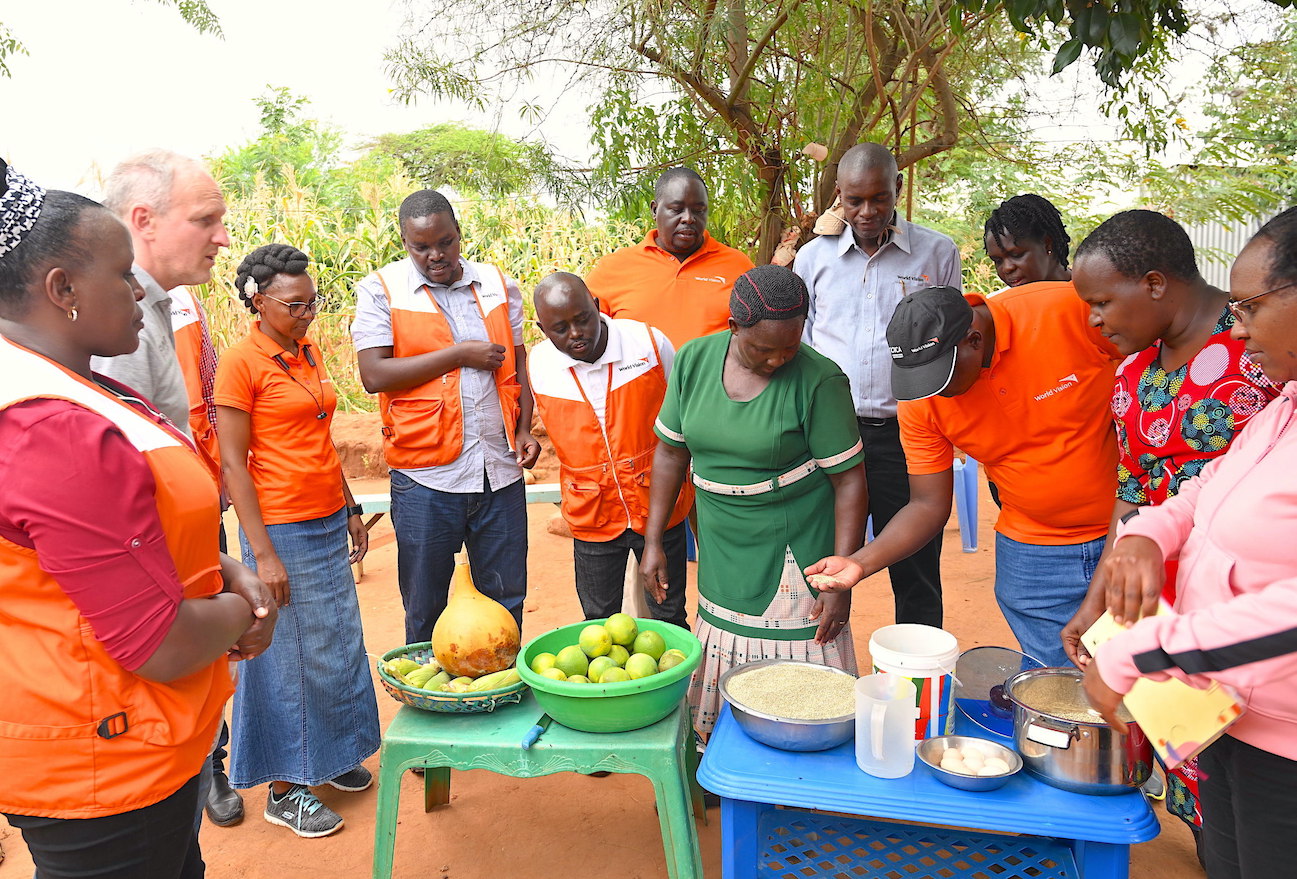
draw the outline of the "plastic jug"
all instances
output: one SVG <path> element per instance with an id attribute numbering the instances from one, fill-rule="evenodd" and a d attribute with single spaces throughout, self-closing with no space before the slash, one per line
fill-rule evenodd
<path id="1" fill-rule="evenodd" d="M 909 678 L 889 673 L 877 673 L 859 678 L 855 686 L 856 706 L 856 729 L 855 744 L 856 762 L 861 770 L 878 778 L 898 778 L 907 775 L 912 769 L 915 757 L 914 727 L 916 715 L 916 687 Z"/>

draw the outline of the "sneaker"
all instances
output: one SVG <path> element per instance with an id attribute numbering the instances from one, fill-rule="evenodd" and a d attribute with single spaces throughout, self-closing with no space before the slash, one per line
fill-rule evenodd
<path id="1" fill-rule="evenodd" d="M 372 773 L 362 765 L 354 768 L 328 781 L 330 785 L 339 790 L 351 792 L 363 791 L 370 787 L 373 781 Z"/>
<path id="2" fill-rule="evenodd" d="M 341 829 L 344 823 L 343 818 L 323 804 L 308 788 L 302 785 L 294 785 L 280 797 L 276 795 L 272 787 L 268 797 L 264 815 L 266 821 L 288 828 L 301 837 L 312 838 L 327 836 Z"/>
<path id="3" fill-rule="evenodd" d="M 1156 801 L 1164 800 L 1166 796 L 1166 788 L 1165 779 L 1159 769 L 1154 769 L 1151 775 L 1142 786 L 1142 790 L 1146 797 Z"/>

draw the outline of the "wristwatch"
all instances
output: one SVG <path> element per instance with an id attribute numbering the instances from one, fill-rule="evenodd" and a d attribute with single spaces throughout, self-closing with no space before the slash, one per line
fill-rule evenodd
<path id="1" fill-rule="evenodd" d="M 363 515 L 363 507 L 360 505 L 355 505 L 353 506 L 348 506 L 347 511 L 348 517 L 355 516 L 359 516 Z"/>

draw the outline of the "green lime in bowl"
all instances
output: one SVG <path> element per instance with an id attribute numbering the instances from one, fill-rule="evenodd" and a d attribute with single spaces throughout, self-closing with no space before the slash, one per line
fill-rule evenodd
<path id="1" fill-rule="evenodd" d="M 691 632 L 665 622 L 635 618 L 640 632 L 657 632 L 668 649 L 677 649 L 685 653 L 685 659 L 669 669 L 645 677 L 607 684 L 560 681 L 536 673 L 531 669 L 533 658 L 542 653 L 558 654 L 565 647 L 578 644 L 582 630 L 591 625 L 604 624 L 605 620 L 587 620 L 554 629 L 531 640 L 523 647 L 516 664 L 523 681 L 530 686 L 538 703 L 557 722 L 572 729 L 600 733 L 629 731 L 651 725 L 668 716 L 684 698 L 691 675 L 702 660 L 702 645 Z"/>

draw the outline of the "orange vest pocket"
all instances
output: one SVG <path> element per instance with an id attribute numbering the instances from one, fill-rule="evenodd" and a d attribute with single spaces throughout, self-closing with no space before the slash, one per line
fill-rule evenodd
<path id="1" fill-rule="evenodd" d="M 609 512 L 614 506 L 605 499 L 603 490 L 599 484 L 592 482 L 580 482 L 572 480 L 564 480 L 562 487 L 562 512 L 568 522 L 584 533 L 596 531 L 608 525 L 612 520 Z"/>
<path id="2" fill-rule="evenodd" d="M 393 467 L 422 467 L 443 465 L 454 461 L 459 455 L 462 448 L 462 430 L 458 414 L 448 413 L 445 399 L 423 399 L 399 398 L 391 401 L 388 411 L 389 431 L 385 431 L 385 441 L 388 446 Z M 418 464 L 402 462 L 400 452 L 417 456 Z"/>

